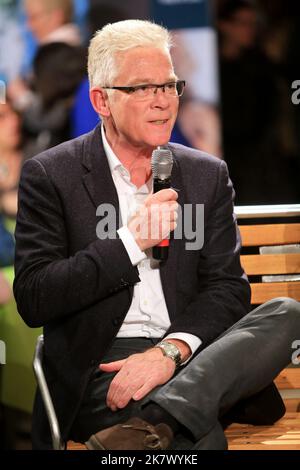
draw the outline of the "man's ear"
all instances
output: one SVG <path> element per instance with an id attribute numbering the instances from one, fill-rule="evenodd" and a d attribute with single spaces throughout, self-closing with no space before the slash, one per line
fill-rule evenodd
<path id="1" fill-rule="evenodd" d="M 106 117 L 110 116 L 110 111 L 107 93 L 106 92 L 103 88 L 97 87 L 92 87 L 89 92 L 90 96 L 90 100 L 95 111 L 102 116 Z"/>

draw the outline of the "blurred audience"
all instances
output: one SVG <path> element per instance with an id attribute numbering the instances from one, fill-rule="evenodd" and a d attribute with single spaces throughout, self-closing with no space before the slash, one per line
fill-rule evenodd
<path id="1" fill-rule="evenodd" d="M 297 186 L 299 186 L 298 203 L 300 198 L 300 187 L 297 176 L 300 172 L 300 106 L 293 103 L 291 99 L 292 90 L 291 86 L 294 81 L 299 79 L 300 75 L 299 55 L 300 53 L 300 3 L 292 0 L 259 1 L 269 21 L 268 28 L 266 37 L 264 41 L 264 47 L 268 55 L 276 66 L 278 75 L 280 77 L 281 95 L 280 131 L 282 136 L 282 143 L 286 155 L 294 155 L 295 169 L 294 174 L 297 179 Z"/>
<path id="2" fill-rule="evenodd" d="M 12 291 L 10 286 L 8 282 L 1 271 L 0 272 L 0 307 L 8 302 L 12 297 Z"/>
<path id="3" fill-rule="evenodd" d="M 75 93 L 78 87 L 86 73 L 86 54 L 84 48 L 72 46 L 64 43 L 50 43 L 41 46 L 34 60 L 34 67 L 33 83 L 35 94 L 30 106 L 23 112 L 24 122 L 24 127 L 29 134 L 36 139 L 36 153 L 37 153 L 71 138 L 71 110 L 73 106 Z"/>
<path id="4" fill-rule="evenodd" d="M 196 101 L 191 99 L 187 101 L 183 101 L 180 108 L 178 118 L 178 124 L 184 136 L 192 147 L 196 148 L 220 158 L 222 153 L 221 148 L 221 132 L 219 114 L 215 107 L 206 103 Z"/>
<path id="5" fill-rule="evenodd" d="M 17 78 L 22 64 L 24 53 L 24 45 L 22 35 L 22 29 L 19 16 L 18 3 L 16 0 L 2 0 L 0 3 L 0 36 L 1 44 L 0 63 L 0 79 L 7 83 L 16 78 Z M 10 53 L 4 53 L 8 51 Z"/>
<path id="6" fill-rule="evenodd" d="M 28 26 L 39 43 L 43 44 L 51 42 L 64 42 L 68 44 L 76 46 L 81 44 L 81 40 L 79 28 L 72 22 L 73 18 L 73 4 L 72 0 L 25 0 L 24 5 L 28 23 Z"/>
<path id="7" fill-rule="evenodd" d="M 27 24 L 29 29 L 37 41 L 40 47 L 46 44 L 56 42 L 65 43 L 74 46 L 79 46 L 82 42 L 78 26 L 72 23 L 73 13 L 73 4 L 72 0 L 24 0 L 24 7 L 27 20 Z M 20 77 L 12 81 L 9 85 L 8 91 L 10 97 L 13 101 L 15 107 L 22 111 L 29 108 L 34 98 L 30 85 L 27 81 Z"/>
<path id="8" fill-rule="evenodd" d="M 14 260 L 14 250 L 15 246 L 14 239 L 12 235 L 6 228 L 4 224 L 4 220 L 0 213 L 0 267 L 3 267 L 12 265 Z"/>
<path id="9" fill-rule="evenodd" d="M 24 158 L 24 154 L 21 148 L 21 121 L 19 115 L 12 107 L 11 103 L 7 102 L 6 104 L 0 104 L 0 212 L 15 218 L 17 210 L 17 190 L 21 168 Z"/>
<path id="10" fill-rule="evenodd" d="M 229 166 L 230 172 L 236 191 L 236 204 L 260 204 L 296 202 L 298 191 L 298 186 L 295 181 L 295 163 L 292 156 L 284 154 L 281 144 L 279 129 L 281 104 L 280 89 L 275 66 L 264 52 L 259 41 L 260 27 L 260 16 L 253 2 L 245 0 L 231 0 L 223 2 L 218 17 L 218 27 L 220 35 L 220 64 L 224 157 Z"/>

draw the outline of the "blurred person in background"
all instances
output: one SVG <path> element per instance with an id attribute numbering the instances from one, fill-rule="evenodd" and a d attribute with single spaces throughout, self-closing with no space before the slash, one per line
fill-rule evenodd
<path id="1" fill-rule="evenodd" d="M 178 115 L 178 123 L 183 134 L 190 144 L 193 147 L 221 158 L 222 153 L 221 148 L 221 134 L 219 114 L 216 108 L 210 104 L 194 100 L 189 100 L 183 102 Z"/>
<path id="2" fill-rule="evenodd" d="M 71 111 L 74 101 L 75 93 L 86 73 L 86 57 L 85 50 L 81 47 L 72 46 L 64 43 L 55 42 L 41 46 L 35 58 L 33 68 L 34 68 L 33 83 L 35 94 L 30 107 L 25 110 L 23 114 L 24 118 L 24 127 L 29 134 L 36 139 L 36 146 L 35 153 L 37 153 L 71 138 Z"/>
<path id="3" fill-rule="evenodd" d="M 77 45 L 81 44 L 81 38 L 79 29 L 73 22 L 73 4 L 72 0 L 24 0 L 24 6 L 27 18 L 28 26 L 37 40 L 39 44 L 43 44 L 51 42 L 64 42 L 71 45 Z"/>
<path id="4" fill-rule="evenodd" d="M 7 83 L 18 77 L 22 62 L 24 53 L 24 47 L 22 35 L 22 29 L 19 16 L 19 8 L 20 0 L 0 0 L 0 41 L 1 45 L 0 54 L 0 79 Z"/>
<path id="5" fill-rule="evenodd" d="M 21 135 L 21 120 L 19 115 L 13 108 L 10 102 L 4 104 L 0 104 L 0 212 L 11 217 L 15 217 L 17 210 L 17 196 L 18 184 L 22 165 L 24 158 L 24 154 L 21 147 L 22 140 Z"/>
<path id="6" fill-rule="evenodd" d="M 293 179 L 293 167 L 284 157 L 280 148 L 280 139 L 278 128 L 280 113 L 280 94 L 274 66 L 260 47 L 259 36 L 260 30 L 259 26 L 261 18 L 253 3 L 245 0 L 231 0 L 222 3 L 218 17 L 218 27 L 220 35 L 220 62 L 223 132 L 224 157 L 228 164 L 233 182 L 236 189 L 236 204 L 253 204 L 284 203 L 295 202 L 297 191 L 296 185 L 290 184 Z"/>
<path id="7" fill-rule="evenodd" d="M 12 291 L 9 285 L 9 284 L 2 273 L 0 271 L 0 306 L 6 304 L 12 297 Z"/>
<path id="8" fill-rule="evenodd" d="M 264 49 L 266 53 L 275 66 L 279 84 L 280 85 L 281 107 L 279 125 L 280 145 L 285 158 L 286 164 L 290 166 L 292 170 L 292 177 L 290 182 L 293 187 L 298 187 L 298 195 L 294 202 L 299 202 L 300 198 L 300 186 L 298 180 L 298 176 L 300 172 L 300 106 L 293 101 L 292 95 L 295 90 L 292 86 L 295 80 L 299 80 L 300 74 L 299 58 L 300 50 L 300 4 L 291 0 L 259 0 L 260 7 L 268 19 L 267 28 L 263 43 Z"/>
<path id="9" fill-rule="evenodd" d="M 72 22 L 73 16 L 73 4 L 72 0 L 24 0 L 23 4 L 27 20 L 27 24 L 29 29 L 37 41 L 39 46 L 53 42 L 62 42 L 74 46 L 78 46 L 82 43 L 79 27 Z M 10 98 L 13 100 L 15 107 L 22 111 L 28 108 L 34 99 L 30 85 L 27 80 L 20 77 L 10 82 L 8 91 Z"/>

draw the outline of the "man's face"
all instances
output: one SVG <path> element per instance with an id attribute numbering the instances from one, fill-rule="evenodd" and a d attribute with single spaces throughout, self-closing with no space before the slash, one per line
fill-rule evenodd
<path id="1" fill-rule="evenodd" d="M 255 45 L 255 41 L 257 34 L 258 28 L 257 13 L 253 9 L 249 8 L 242 8 L 235 12 L 235 13 L 230 20 L 224 21 L 222 23 L 221 29 L 229 40 L 238 46 L 242 48 L 250 48 Z"/>
<path id="2" fill-rule="evenodd" d="M 48 35 L 58 27 L 57 23 L 55 10 L 49 10 L 42 4 L 37 0 L 27 0 L 25 3 L 25 7 L 27 19 L 27 23 L 30 30 L 35 37 L 38 42 L 42 42 Z"/>
<path id="3" fill-rule="evenodd" d="M 105 121 L 106 132 L 110 144 L 114 147 L 120 144 L 150 150 L 169 141 L 172 129 L 176 119 L 178 107 L 178 97 L 168 95 L 158 88 L 157 93 L 144 100 L 137 99 L 134 95 L 117 90 L 108 98 L 108 104 L 110 111 L 110 115 Z M 168 54 L 156 48 L 150 47 L 138 47 L 118 55 L 119 72 L 111 86 L 133 86 L 143 84 L 161 84 L 175 80 L 176 78 L 170 58 Z"/>
<path id="4" fill-rule="evenodd" d="M 15 150 L 20 142 L 20 120 L 18 115 L 12 109 L 9 104 L 0 104 L 0 148 L 6 150 Z"/>

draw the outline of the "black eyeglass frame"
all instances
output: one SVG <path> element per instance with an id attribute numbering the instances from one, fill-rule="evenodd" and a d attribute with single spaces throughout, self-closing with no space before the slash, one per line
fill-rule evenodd
<path id="1" fill-rule="evenodd" d="M 172 81 L 162 84 L 143 84 L 132 86 L 121 86 L 105 87 L 101 87 L 104 89 L 108 89 L 117 90 L 125 92 L 129 94 L 134 92 L 140 89 L 141 88 L 151 88 L 155 87 L 156 89 L 153 94 L 156 94 L 158 89 L 161 88 L 165 94 L 165 87 L 171 84 L 176 84 L 176 88 L 178 92 L 178 83 L 181 88 L 182 86 L 181 92 L 180 94 L 174 95 L 174 97 L 178 97 L 182 96 L 185 88 L 186 82 L 185 80 L 178 80 L 176 81 Z"/>

